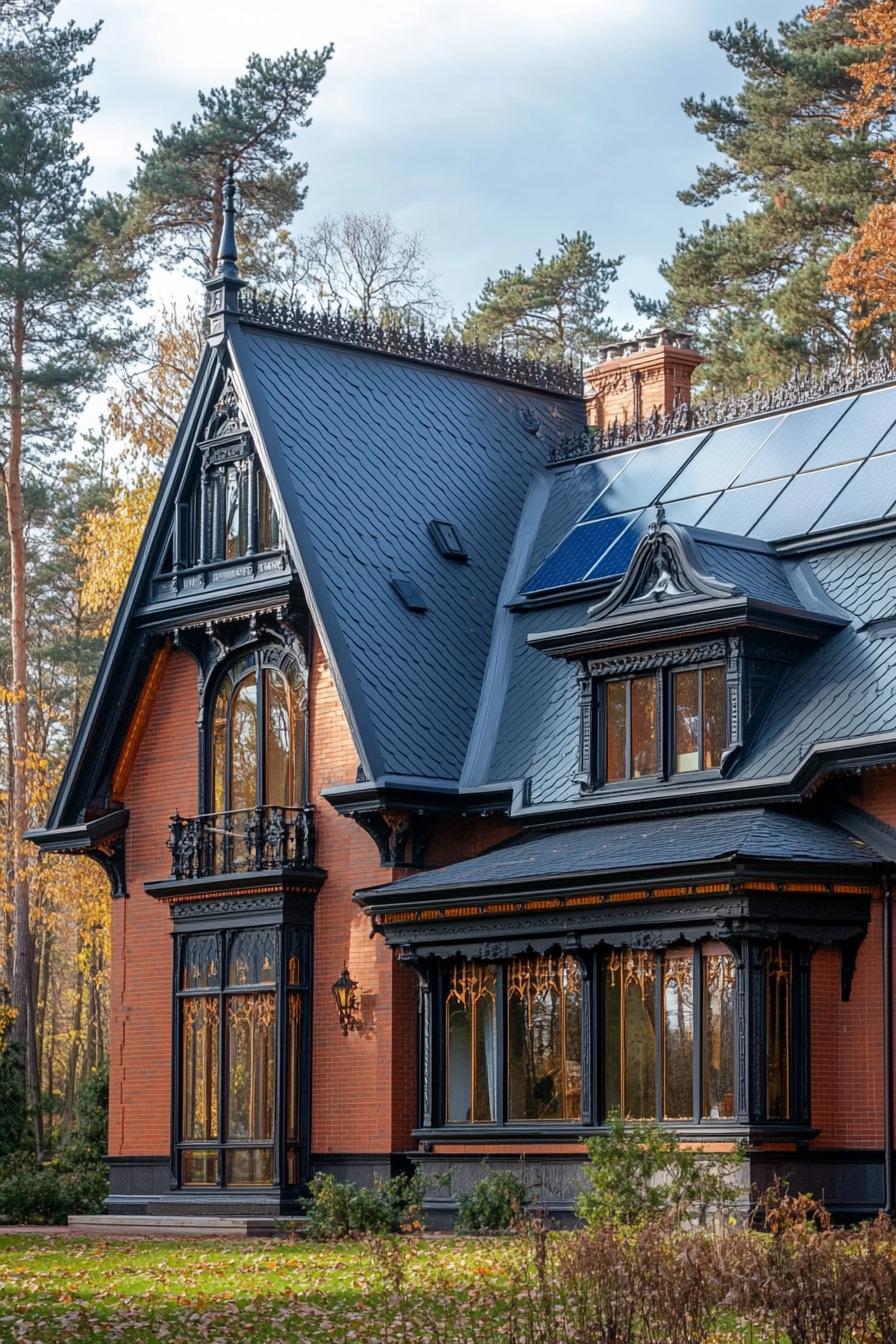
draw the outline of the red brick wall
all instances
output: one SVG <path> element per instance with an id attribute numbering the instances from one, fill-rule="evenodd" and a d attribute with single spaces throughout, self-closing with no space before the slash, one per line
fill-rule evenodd
<path id="1" fill-rule="evenodd" d="M 196 814 L 198 794 L 197 737 L 198 690 L 195 665 L 186 653 L 175 651 L 167 664 L 122 798 L 131 815 L 126 840 L 128 898 L 113 903 L 110 987 L 110 1101 L 109 1152 L 113 1155 L 166 1154 L 170 1147 L 170 1110 L 172 978 L 171 922 L 168 909 L 146 894 L 143 883 L 164 878 L 170 872 L 170 854 L 166 847 L 171 813 Z"/>
<path id="2" fill-rule="evenodd" d="M 813 958 L 811 981 L 812 1077 L 812 1122 L 822 1130 L 814 1146 L 858 1148 L 880 1146 L 883 1141 L 882 900 L 873 898 L 869 932 L 860 947 L 849 1002 L 843 1004 L 840 993 L 840 957 L 838 949 L 822 948 Z M 890 825 L 896 825 L 896 770 L 874 769 L 863 776 L 861 792 L 853 801 Z"/>

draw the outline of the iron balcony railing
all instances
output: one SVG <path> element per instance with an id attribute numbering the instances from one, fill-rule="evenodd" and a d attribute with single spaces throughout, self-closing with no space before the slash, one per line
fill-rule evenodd
<path id="1" fill-rule="evenodd" d="M 285 868 L 312 869 L 315 865 L 314 809 L 311 805 L 300 808 L 270 806 L 207 814 L 189 818 L 172 816 L 168 845 L 172 854 L 172 878 L 178 880 L 213 876 L 237 872 Z"/>

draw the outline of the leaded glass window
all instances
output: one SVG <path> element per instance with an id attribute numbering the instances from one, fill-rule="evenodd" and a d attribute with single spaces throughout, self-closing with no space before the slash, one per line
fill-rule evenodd
<path id="1" fill-rule="evenodd" d="M 447 1097 L 446 1118 L 449 1123 L 488 1123 L 497 1120 L 496 1090 L 497 1084 L 496 998 L 496 967 L 472 962 L 459 962 L 451 968 L 446 1004 Z"/>
<path id="2" fill-rule="evenodd" d="M 273 665 L 262 651 L 242 657 L 228 669 L 220 684 L 213 705 L 211 723 L 211 790 L 212 810 L 217 813 L 248 810 L 260 806 L 293 807 L 301 805 L 304 788 L 303 780 L 304 736 L 303 688 L 295 665 L 287 658 L 281 666 Z"/>
<path id="3" fill-rule="evenodd" d="M 302 1140 L 300 1112 L 303 1010 L 306 984 L 302 936 L 293 929 L 254 928 L 243 930 L 186 935 L 179 940 L 180 962 L 178 1001 L 180 1039 L 178 1129 L 180 1183 L 185 1186 L 271 1185 L 275 1178 L 275 1152 L 279 1135 L 285 1150 L 286 1184 L 299 1180 L 298 1150 Z M 277 1078 L 282 1067 L 282 1115 L 278 1115 Z M 284 1014 L 283 1032 L 278 1032 L 279 1013 Z M 278 1054 L 282 1035 L 282 1064 Z"/>
<path id="4" fill-rule="evenodd" d="M 581 1120 L 581 973 L 579 963 L 572 957 L 528 956 L 515 959 L 508 968 L 506 1009 L 508 1026 L 507 1096 L 509 1120 Z"/>

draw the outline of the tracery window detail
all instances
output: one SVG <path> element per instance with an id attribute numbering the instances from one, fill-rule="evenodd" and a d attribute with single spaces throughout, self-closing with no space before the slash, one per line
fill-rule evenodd
<path id="1" fill-rule="evenodd" d="M 285 1148 L 286 1183 L 299 1181 L 301 1028 L 304 986 L 298 942 L 292 929 L 263 928 L 188 936 L 181 937 L 178 1001 L 180 1039 L 178 1129 L 179 1179 L 182 1186 L 270 1186 L 275 1180 L 275 1146 L 280 1130 Z M 277 1113 L 278 1042 L 278 989 L 283 939 L 286 944 L 284 1001 L 283 1119 Z M 221 976 L 222 952 L 227 974 Z"/>
<path id="2" fill-rule="evenodd" d="M 262 650 L 242 657 L 229 668 L 220 683 L 213 703 L 211 729 L 211 799 L 213 812 L 231 812 L 263 807 L 297 807 L 303 803 L 304 743 L 304 688 L 294 662 L 288 658 L 278 666 L 271 661 L 278 652 Z"/>
<path id="3" fill-rule="evenodd" d="M 510 965 L 507 976 L 508 1059 L 508 1120 L 581 1120 L 581 970 L 575 959 L 568 956 L 528 956 L 515 959 Z"/>

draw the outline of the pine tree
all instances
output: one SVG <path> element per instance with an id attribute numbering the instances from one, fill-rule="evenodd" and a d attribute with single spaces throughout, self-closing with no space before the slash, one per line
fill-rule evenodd
<path id="1" fill-rule="evenodd" d="M 530 271 L 520 265 L 512 270 L 502 270 L 496 279 L 487 278 L 475 306 L 467 309 L 463 319 L 463 339 L 495 348 L 503 344 L 510 350 L 527 357 L 543 359 L 589 358 L 599 345 L 614 338 L 615 331 L 605 317 L 608 289 L 617 279 L 622 257 L 607 259 L 597 252 L 591 235 L 581 231 L 571 238 L 561 234 L 555 254 L 546 259 L 540 250 Z"/>
<path id="2" fill-rule="evenodd" d="M 307 164 L 292 162 L 289 141 L 296 131 L 310 124 L 308 110 L 323 77 L 333 49 L 331 45 L 312 53 L 295 50 L 273 59 L 250 54 L 245 71 L 230 88 L 218 87 L 198 94 L 199 109 L 187 125 L 177 121 L 168 131 L 156 130 L 149 150 L 138 147 L 139 169 L 132 185 L 131 228 L 134 234 L 152 240 L 153 257 L 166 256 L 172 265 L 188 264 L 202 280 L 215 271 L 223 223 L 223 191 L 227 161 L 233 161 L 238 174 L 241 198 L 240 227 L 250 244 L 288 223 L 304 202 Z"/>
<path id="3" fill-rule="evenodd" d="M 867 53 L 847 45 L 857 0 L 850 1 L 813 20 L 804 14 L 780 25 L 776 39 L 745 19 L 731 29 L 710 34 L 744 81 L 735 97 L 686 99 L 683 109 L 720 156 L 701 170 L 692 189 L 680 193 L 681 201 L 698 208 L 716 206 L 729 197 L 747 199 L 748 208 L 721 221 L 705 221 L 695 233 L 683 234 L 671 259 L 660 266 L 670 292 L 662 304 L 639 300 L 640 312 L 698 332 L 709 357 L 703 376 L 716 386 L 741 387 L 756 381 L 777 381 L 802 364 L 821 366 L 833 359 L 874 350 L 874 333 L 856 334 L 849 323 L 848 302 L 828 289 L 828 266 L 875 201 L 895 199 L 894 187 L 873 157 L 874 137 L 870 127 L 845 127 L 842 116 L 857 88 L 853 68 Z"/>
<path id="4" fill-rule="evenodd" d="M 82 86 L 93 65 L 82 57 L 97 35 L 98 27 L 53 26 L 57 0 L 22 0 L 0 11 L 0 465 L 9 553 L 9 619 L 10 673 L 5 697 L 9 711 L 9 847 L 15 939 L 12 973 L 13 1038 L 25 1044 L 29 1084 L 36 1100 L 41 1076 L 36 1033 L 35 965 L 30 906 L 30 847 L 21 840 L 28 823 L 33 753 L 30 737 L 34 705 L 30 681 L 26 589 L 26 489 L 36 466 L 44 470 L 70 439 L 81 396 L 101 383 L 106 362 L 129 340 L 130 330 L 117 322 L 137 279 L 120 244 L 121 213 L 118 201 L 87 199 L 85 184 L 91 166 L 74 137 L 75 127 L 96 110 L 96 101 Z"/>

